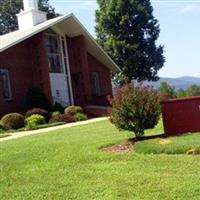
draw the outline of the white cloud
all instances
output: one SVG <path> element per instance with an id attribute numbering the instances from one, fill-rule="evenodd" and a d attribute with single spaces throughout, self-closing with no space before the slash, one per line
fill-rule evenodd
<path id="1" fill-rule="evenodd" d="M 196 4 L 193 4 L 187 5 L 181 8 L 183 9 L 180 10 L 180 14 L 200 14 L 200 3 Z"/>

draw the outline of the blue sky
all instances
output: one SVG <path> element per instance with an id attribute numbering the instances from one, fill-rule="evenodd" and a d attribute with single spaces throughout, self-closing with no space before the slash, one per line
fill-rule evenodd
<path id="1" fill-rule="evenodd" d="M 160 76 L 168 77 L 191 76 L 196 76 L 200 77 L 200 0 L 151 0 L 152 4 L 154 8 L 154 15 L 159 21 L 161 30 L 160 37 L 158 42 L 165 46 L 165 52 L 166 62 L 164 67 L 159 72 Z M 65 14 L 73 12 L 79 19 L 94 37 L 95 35 L 94 27 L 95 25 L 95 11 L 98 7 L 96 0 L 50 0 L 51 5 L 55 7 L 57 12 Z"/>

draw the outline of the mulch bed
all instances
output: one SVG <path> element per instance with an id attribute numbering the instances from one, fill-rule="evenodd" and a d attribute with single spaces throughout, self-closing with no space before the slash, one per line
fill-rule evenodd
<path id="1" fill-rule="evenodd" d="M 148 140 L 150 139 L 161 138 L 165 138 L 165 135 L 163 134 L 159 135 L 149 136 L 141 137 L 140 140 L 135 139 L 131 139 L 124 141 L 119 144 L 111 145 L 101 149 L 103 150 L 101 151 L 108 153 L 114 153 L 118 154 L 129 153 L 134 153 L 134 147 L 133 149 L 134 144 L 138 141 Z"/>
<path id="2" fill-rule="evenodd" d="M 103 152 L 110 153 L 122 154 L 125 153 L 133 153 L 134 151 L 133 146 L 136 140 L 131 139 L 129 140 L 123 141 L 122 143 L 106 147 L 102 149 Z"/>

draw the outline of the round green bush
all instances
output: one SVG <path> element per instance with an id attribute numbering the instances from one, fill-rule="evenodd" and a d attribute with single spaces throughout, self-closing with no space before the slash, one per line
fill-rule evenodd
<path id="1" fill-rule="evenodd" d="M 27 118 L 33 115 L 42 115 L 47 121 L 49 118 L 49 114 L 47 110 L 39 108 L 33 108 L 29 110 L 26 112 L 25 118 Z"/>
<path id="2" fill-rule="evenodd" d="M 77 113 L 83 113 L 83 108 L 82 108 L 79 106 L 70 106 L 65 109 L 65 114 L 69 114 L 69 115 L 73 116 Z"/>
<path id="3" fill-rule="evenodd" d="M 44 117 L 44 116 L 38 114 L 34 114 L 34 115 L 29 116 L 31 117 L 26 118 L 26 121 L 25 119 L 28 128 L 34 128 L 38 126 L 39 125 L 45 124 L 46 122 L 45 118 Z"/>
<path id="4" fill-rule="evenodd" d="M 73 116 L 75 121 L 83 121 L 88 119 L 86 115 L 83 113 L 77 113 Z"/>
<path id="5" fill-rule="evenodd" d="M 61 114 L 60 111 L 53 111 L 55 112 L 51 112 L 51 117 L 53 117 L 57 116 Z"/>
<path id="6" fill-rule="evenodd" d="M 18 113 L 10 113 L 6 115 L 1 119 L 3 127 L 3 128 L 7 130 L 18 129 L 24 127 L 25 122 L 24 121 L 24 116 Z"/>
<path id="7" fill-rule="evenodd" d="M 110 119 L 113 124 L 120 129 L 131 131 L 135 133 L 136 137 L 140 137 L 144 135 L 144 130 L 152 128 L 157 124 L 160 118 L 161 113 L 160 104 L 160 99 L 161 97 L 158 91 L 157 91 L 151 87 L 139 85 L 129 84 L 117 89 L 116 88 L 114 99 L 111 99 L 111 103 L 112 107 L 110 115 Z"/>
<path id="8" fill-rule="evenodd" d="M 50 119 L 49 123 L 63 122 L 67 123 L 74 122 L 75 121 L 73 117 L 74 116 L 72 116 L 68 114 L 62 114 L 55 116 Z"/>
<path id="9" fill-rule="evenodd" d="M 4 129 L 3 128 L 3 123 L 0 119 L 0 130 Z"/>

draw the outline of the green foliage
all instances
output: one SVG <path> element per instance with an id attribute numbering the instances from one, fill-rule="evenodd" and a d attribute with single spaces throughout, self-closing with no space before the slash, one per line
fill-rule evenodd
<path id="1" fill-rule="evenodd" d="M 26 117 L 25 123 L 26 121 L 27 127 L 28 129 L 32 129 L 38 126 L 39 125 L 45 124 L 46 122 L 45 118 L 44 117 L 44 116 L 38 114 L 34 114 L 32 115 L 27 118 Z"/>
<path id="2" fill-rule="evenodd" d="M 86 115 L 83 113 L 76 113 L 73 117 L 75 121 L 83 121 L 88 119 Z"/>
<path id="3" fill-rule="evenodd" d="M 0 130 L 4 129 L 3 128 L 3 123 L 0 119 Z"/>
<path id="4" fill-rule="evenodd" d="M 180 98 L 188 96 L 187 95 L 186 91 L 182 89 L 179 89 L 176 94 L 177 97 Z"/>
<path id="5" fill-rule="evenodd" d="M 162 95 L 164 99 L 169 99 L 176 98 L 176 93 L 175 88 L 171 86 L 166 82 L 162 82 L 158 90 L 159 90 L 159 91 Z"/>
<path id="6" fill-rule="evenodd" d="M 200 134 L 196 133 L 194 134 L 186 134 L 181 136 L 181 135 L 176 137 L 160 138 L 138 142 L 135 144 L 134 148 L 137 153 L 150 154 L 164 154 L 162 153 L 169 154 L 190 154 L 188 153 L 192 150 L 196 150 L 195 154 L 200 154 Z"/>
<path id="7" fill-rule="evenodd" d="M 158 92 L 150 87 L 136 86 L 132 84 L 128 84 L 116 90 L 114 99 L 111 100 L 112 109 L 110 115 L 111 121 L 114 125 L 120 129 L 131 131 L 135 133 L 136 137 L 140 137 L 144 134 L 144 130 L 152 128 L 158 123 L 160 116 L 161 112 L 160 107 L 160 96 Z"/>
<path id="8" fill-rule="evenodd" d="M 24 125 L 24 116 L 18 113 L 11 113 L 6 115 L 1 119 L 2 125 L 3 123 L 3 128 L 7 130 L 18 129 L 23 127 Z"/>
<path id="9" fill-rule="evenodd" d="M 62 115 L 64 113 L 65 107 L 63 107 L 60 103 L 56 102 L 53 107 L 54 112 L 55 111 L 59 111 Z"/>
<path id="10" fill-rule="evenodd" d="M 51 118 L 49 122 L 49 123 L 53 123 L 60 122 L 70 123 L 75 121 L 73 117 L 74 116 L 72 116 L 68 114 L 59 114 L 61 115 L 57 115 Z"/>
<path id="11" fill-rule="evenodd" d="M 54 117 L 61 114 L 60 111 L 53 111 L 55 112 L 51 112 L 51 117 Z"/>
<path id="12" fill-rule="evenodd" d="M 38 108 L 46 109 L 48 110 L 49 108 L 48 101 L 42 89 L 37 87 L 32 87 L 34 88 L 30 88 L 27 93 L 26 97 L 25 104 L 27 108 L 27 109 Z"/>
<path id="13" fill-rule="evenodd" d="M 0 3 L 0 14 L 1 12 L 0 19 L 0 35 L 4 34 L 17 30 L 18 27 L 16 14 L 18 14 L 23 7 L 23 5 L 22 0 L 1 0 Z M 49 0 L 39 0 L 39 9 L 43 11 L 47 12 L 47 18 L 50 19 L 55 17 L 58 16 L 58 15 L 59 14 L 55 13 L 55 9 L 49 4 Z"/>
<path id="14" fill-rule="evenodd" d="M 49 116 L 48 110 L 47 112 L 46 110 L 39 108 L 35 108 L 28 110 L 26 113 L 25 118 L 27 118 L 31 116 L 36 114 L 41 115 L 44 117 L 46 117 L 44 118 L 48 120 Z"/>
<path id="15" fill-rule="evenodd" d="M 65 114 L 69 114 L 69 115 L 73 116 L 77 113 L 83 113 L 83 108 L 82 108 L 79 106 L 70 106 L 65 109 Z"/>
<path id="16" fill-rule="evenodd" d="M 161 69 L 165 61 L 163 54 L 163 47 L 156 44 L 156 42 L 159 36 L 160 30 L 158 22 L 153 15 L 153 8 L 151 4 L 150 0 L 115 0 L 111 1 L 107 0 L 97 0 L 99 8 L 96 12 L 96 30 L 98 42 L 108 53 L 112 57 L 116 63 L 121 69 L 122 73 L 118 75 L 115 81 L 119 84 L 124 84 L 125 77 L 128 78 L 128 83 L 135 79 L 139 81 L 149 80 L 158 80 L 157 71 Z"/>
<path id="17" fill-rule="evenodd" d="M 187 96 L 200 96 L 200 86 L 199 86 L 195 84 L 194 84 L 190 86 L 189 86 L 187 90 L 186 89 Z"/>

